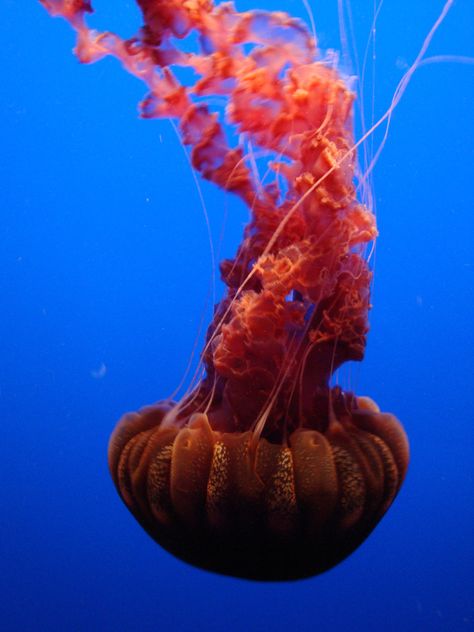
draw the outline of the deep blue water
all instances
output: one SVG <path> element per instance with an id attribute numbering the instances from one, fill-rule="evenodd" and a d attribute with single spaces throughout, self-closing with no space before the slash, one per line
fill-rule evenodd
<path id="1" fill-rule="evenodd" d="M 144 87 L 110 59 L 89 67 L 80 66 L 70 52 L 74 37 L 65 22 L 51 19 L 38 3 L 2 0 L 1 42 L 0 275 L 0 464 L 0 630 L 174 630 L 307 632 L 315 630 L 465 630 L 474 628 L 473 381 L 474 220 L 473 215 L 473 65 L 449 63 L 426 65 L 416 73 L 394 116 L 387 144 L 376 169 L 375 180 L 379 230 L 370 338 L 365 362 L 353 372 L 358 392 L 368 394 L 403 421 L 411 440 L 412 460 L 407 480 L 396 502 L 367 542 L 345 562 L 323 576 L 291 584 L 260 584 L 220 577 L 189 567 L 161 550 L 138 526 L 118 498 L 107 471 L 106 450 L 109 433 L 122 413 L 168 395 L 180 380 L 199 325 L 210 277 L 210 259 L 206 228 L 192 176 L 171 126 L 165 121 L 141 121 L 135 114 Z M 441 8 L 443 0 L 385 0 L 377 30 L 376 108 L 379 114 L 387 107 L 405 66 L 412 61 Z M 468 0 L 458 0 L 432 42 L 431 55 L 473 55 L 474 5 Z M 229 214 L 222 252 L 232 255 L 238 243 L 246 212 L 208 185 L 203 186 L 204 196 L 217 242 L 226 206 Z M 132 2 L 99 1 L 96 24 L 131 35 L 139 19 Z M 337 46 L 337 3 L 310 0 L 323 48 Z M 373 11 L 371 0 L 352 1 L 356 40 L 363 51 Z M 260 8 L 280 8 L 304 16 L 303 2 L 295 0 L 257 0 Z M 253 6 L 249 0 L 237 4 L 242 9 Z"/>

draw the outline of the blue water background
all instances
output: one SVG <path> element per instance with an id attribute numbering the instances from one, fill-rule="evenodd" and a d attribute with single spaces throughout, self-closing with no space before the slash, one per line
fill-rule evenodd
<path id="1" fill-rule="evenodd" d="M 111 429 L 122 414 L 168 395 L 180 380 L 194 342 L 208 291 L 211 265 L 206 227 L 196 188 L 184 154 L 168 121 L 139 121 L 135 110 L 145 88 L 110 59 L 86 68 L 72 56 L 73 34 L 63 20 L 53 20 L 35 1 L 1 0 L 1 22 L 0 285 L 0 630 L 241 631 L 307 632 L 318 630 L 417 631 L 474 629 L 473 586 L 473 251 L 473 66 L 449 63 L 428 65 L 417 71 L 393 117 L 389 138 L 375 173 L 379 230 L 370 336 L 365 362 L 342 377 L 403 421 L 411 441 L 412 459 L 407 480 L 396 502 L 371 537 L 349 559 L 325 575 L 294 584 L 260 584 L 221 577 L 192 568 L 164 553 L 138 526 L 118 498 L 107 471 L 106 448 Z M 380 114 L 388 106 L 396 84 L 441 10 L 442 0 L 386 0 L 377 27 L 376 111 Z M 431 54 L 473 55 L 474 4 L 468 0 L 458 0 L 432 43 Z M 202 186 L 216 244 L 226 209 L 229 217 L 221 251 L 228 256 L 235 251 L 246 215 L 241 206 L 207 185 Z M 94 25 L 130 35 L 140 21 L 133 2 L 100 1 Z M 336 1 L 311 1 L 323 49 L 338 46 Z M 356 40 L 363 51 L 373 12 L 372 0 L 352 1 Z M 259 8 L 282 8 L 304 17 L 303 3 L 295 0 L 258 0 Z"/>

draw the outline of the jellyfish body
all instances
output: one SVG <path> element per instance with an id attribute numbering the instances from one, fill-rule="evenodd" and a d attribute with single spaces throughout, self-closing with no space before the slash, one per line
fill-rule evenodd
<path id="1" fill-rule="evenodd" d="M 181 427 L 162 425 L 170 404 L 157 405 L 124 417 L 113 433 L 109 448 L 109 465 L 115 483 L 123 500 L 141 525 L 158 543 L 176 556 L 194 565 L 223 574 L 258 580 L 287 580 L 308 577 L 329 569 L 350 554 L 370 533 L 392 502 L 401 485 L 406 465 L 407 445 L 403 431 L 396 419 L 362 403 L 349 414 L 342 415 L 324 432 L 308 428 L 295 430 L 284 444 L 261 438 L 254 445 L 252 432 L 231 432 L 213 431 L 207 415 L 195 412 Z"/>
<path id="2" fill-rule="evenodd" d="M 344 361 L 363 359 L 367 333 L 371 274 L 366 253 L 377 234 L 373 213 L 357 198 L 355 183 L 355 148 L 352 125 L 353 94 L 338 71 L 334 57 L 323 57 L 303 24 L 283 13 L 237 12 L 229 2 L 216 6 L 209 0 L 138 0 L 145 23 L 138 36 L 125 41 L 110 33 L 98 33 L 87 28 L 84 15 L 92 9 L 87 1 L 41 0 L 51 13 L 65 17 L 78 32 L 77 55 L 86 63 L 110 54 L 120 59 L 128 71 L 142 79 L 151 91 L 141 104 L 142 117 L 175 117 L 185 146 L 190 146 L 192 166 L 204 177 L 242 198 L 252 215 L 235 258 L 221 263 L 221 274 L 227 288 L 210 324 L 202 357 L 205 377 L 179 402 L 167 401 L 122 418 L 108 446 L 110 471 L 122 499 L 147 532 L 173 554 L 197 566 L 229 575 L 265 580 L 297 579 L 329 569 L 353 551 L 367 536 L 391 504 L 402 483 L 408 463 L 408 445 L 402 428 L 394 416 L 382 413 L 372 401 L 330 386 L 331 375 Z M 180 50 L 179 41 L 190 34 L 198 34 L 199 49 L 191 53 Z M 178 66 L 193 69 L 195 80 L 188 85 L 180 82 L 172 69 Z M 234 135 L 222 123 L 222 113 L 210 107 L 215 96 L 226 101 L 225 115 Z M 258 175 L 257 158 L 265 156 L 265 173 Z"/>

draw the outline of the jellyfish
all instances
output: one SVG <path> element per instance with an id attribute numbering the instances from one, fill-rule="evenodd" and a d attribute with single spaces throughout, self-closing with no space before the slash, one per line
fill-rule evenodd
<path id="1" fill-rule="evenodd" d="M 139 107 L 143 118 L 173 118 L 197 173 L 244 201 L 250 217 L 234 259 L 221 261 L 220 270 L 226 289 L 213 314 L 202 352 L 203 375 L 179 401 L 164 400 L 122 417 L 111 437 L 108 452 L 109 469 L 120 497 L 141 526 L 164 548 L 189 564 L 225 575 L 267 581 L 293 580 L 312 576 L 332 568 L 355 550 L 369 535 L 395 499 L 405 477 L 409 458 L 407 436 L 395 416 L 381 411 L 373 400 L 342 389 L 334 381 L 334 372 L 345 362 L 362 360 L 366 344 L 372 273 L 369 254 L 378 232 L 373 211 L 359 199 L 356 183 L 357 146 L 353 126 L 354 91 L 338 68 L 336 55 L 320 53 L 315 37 L 302 22 L 282 12 L 238 11 L 231 2 L 216 4 L 211 0 L 138 0 L 144 24 L 136 36 L 126 40 L 110 32 L 96 32 L 88 27 L 85 16 L 93 10 L 89 0 L 41 0 L 49 13 L 64 17 L 77 32 L 76 53 L 81 61 L 91 63 L 111 54 L 146 84 L 149 92 Z M 179 68 L 192 70 L 192 80 L 181 81 Z M 191 53 L 183 43 L 190 35 L 197 44 Z M 214 109 L 216 97 L 226 108 Z M 255 167 L 264 162 L 263 174 Z"/>

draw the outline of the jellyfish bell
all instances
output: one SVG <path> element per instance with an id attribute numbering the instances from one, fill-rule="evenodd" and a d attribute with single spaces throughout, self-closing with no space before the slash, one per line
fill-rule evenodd
<path id="1" fill-rule="evenodd" d="M 203 375 L 179 401 L 166 400 L 124 416 L 111 436 L 108 454 L 110 472 L 122 500 L 145 530 L 165 549 L 193 565 L 227 575 L 270 581 L 304 578 L 323 572 L 344 559 L 364 541 L 391 505 L 403 482 L 409 459 L 407 437 L 395 416 L 382 412 L 374 401 L 333 385 L 334 372 L 347 361 L 361 361 L 365 352 L 372 275 L 367 254 L 377 235 L 374 214 L 359 198 L 356 183 L 356 149 L 352 122 L 354 93 L 332 59 L 322 57 L 305 25 L 286 14 L 257 11 L 238 12 L 230 3 L 215 4 L 210 0 L 138 0 L 145 26 L 130 40 L 90 30 L 84 19 L 92 5 L 80 0 L 41 0 L 51 14 L 64 16 L 78 32 L 77 55 L 88 63 L 110 54 L 121 60 L 127 70 L 147 83 L 149 93 L 140 106 L 144 118 L 170 117 L 177 120 L 183 143 L 190 148 L 191 164 L 200 175 L 241 198 L 251 213 L 235 258 L 221 263 L 221 275 L 227 289 L 209 325 L 202 355 Z M 232 138 L 211 103 L 215 95 L 227 100 L 226 115 L 236 134 Z M 193 31 L 199 35 L 200 47 L 193 54 L 180 49 L 179 42 Z M 253 150 L 269 157 L 265 177 L 255 178 Z M 177 65 L 194 70 L 195 83 L 183 85 L 174 70 Z M 402 83 L 392 106 L 404 91 Z M 248 139 L 247 146 L 234 139 Z"/>
<path id="2" fill-rule="evenodd" d="M 324 431 L 309 426 L 294 430 L 283 443 L 260 436 L 256 442 L 254 431 L 213 430 L 213 414 L 191 413 L 167 426 L 166 419 L 171 403 L 158 404 L 123 418 L 112 435 L 109 447 L 109 466 L 119 493 L 137 520 L 154 539 L 172 554 L 196 566 L 227 575 L 258 580 L 288 580 L 309 577 L 329 569 L 349 555 L 370 533 L 392 502 L 401 485 L 408 460 L 408 444 L 404 433 L 397 419 L 355 400 L 347 407 L 340 393 L 340 409 Z"/>

